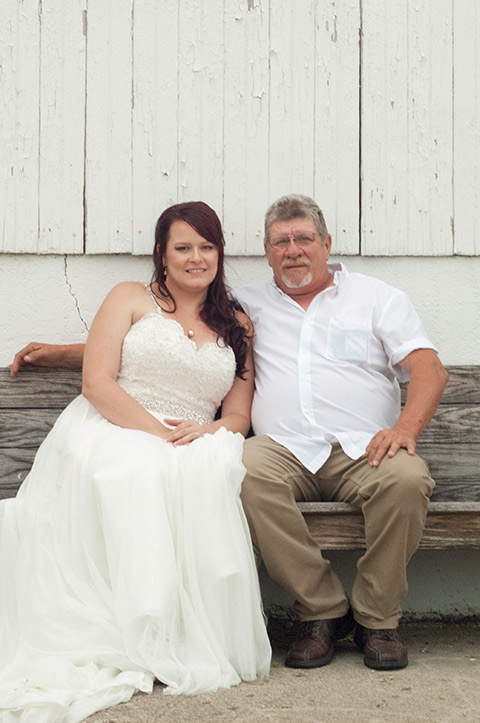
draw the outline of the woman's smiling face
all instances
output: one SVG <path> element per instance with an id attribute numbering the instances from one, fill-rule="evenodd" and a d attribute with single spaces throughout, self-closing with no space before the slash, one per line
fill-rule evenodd
<path id="1" fill-rule="evenodd" d="M 216 245 L 201 236 L 188 223 L 176 219 L 171 225 L 164 260 L 164 264 L 167 270 L 166 283 L 171 293 L 177 288 L 197 290 L 207 288 L 215 278 L 218 270 L 218 251 Z"/>

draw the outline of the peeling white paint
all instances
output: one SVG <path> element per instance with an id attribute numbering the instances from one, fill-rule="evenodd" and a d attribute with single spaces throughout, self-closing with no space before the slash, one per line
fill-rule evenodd
<path id="1" fill-rule="evenodd" d="M 44 2 L 3 0 L 0 34 L 2 80 L 0 94 L 4 135 L 0 148 L 0 249 L 7 252 L 84 253 L 149 253 L 152 226 L 162 209 L 172 202 L 201 197 L 217 209 L 225 227 L 230 253 L 256 255 L 255 233 L 268 203 L 282 193 L 296 191 L 313 194 L 321 203 L 343 254 L 442 255 L 479 253 L 480 201 L 480 42 L 480 7 L 475 0 L 412 3 L 383 0 L 329 2 L 277 0 L 162 0 L 119 0 L 114 10 L 82 0 Z"/>

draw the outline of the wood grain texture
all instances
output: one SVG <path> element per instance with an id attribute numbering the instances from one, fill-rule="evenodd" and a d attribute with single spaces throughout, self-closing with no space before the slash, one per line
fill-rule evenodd
<path id="1" fill-rule="evenodd" d="M 469 445 L 473 447 L 477 444 L 480 451 L 480 407 L 474 404 L 466 405 L 445 404 L 440 406 L 431 422 L 418 441 L 419 446 L 424 447 L 435 444 L 440 444 L 448 440 L 448 445 Z"/>
<path id="2" fill-rule="evenodd" d="M 2 21 L 0 31 L 0 103 L 1 107 L 0 124 L 2 141 L 0 145 L 0 176 L 2 180 L 0 210 L 0 251 L 19 253 L 36 251 L 38 239 L 38 183 L 39 109 L 40 25 L 38 13 L 38 2 L 33 1 L 20 3 L 16 0 L 2 0 L 1 13 Z"/>
<path id="3" fill-rule="evenodd" d="M 255 0 L 248 4 L 242 0 L 225 0 L 225 48 L 231 50 L 225 53 L 224 148 L 224 184 L 223 215 L 228 254 L 246 254 L 258 255 L 263 253 L 263 216 L 271 200 L 268 183 L 269 173 L 269 64 L 270 60 L 269 45 L 270 12 L 268 0 Z"/>
<path id="4" fill-rule="evenodd" d="M 454 25 L 455 31 L 453 88 L 454 92 L 454 203 L 455 242 L 454 249 L 456 254 L 477 255 L 480 251 L 480 239 L 479 235 L 480 221 L 480 8 L 477 0 L 464 0 L 454 3 Z"/>
<path id="5" fill-rule="evenodd" d="M 80 386 L 81 380 L 81 370 L 68 368 L 52 369 L 32 368 L 24 367 L 15 379 L 10 378 L 8 368 L 0 368 L 0 408 L 7 406 L 5 402 L 10 398 L 10 403 L 13 407 L 26 406 L 24 399 L 31 400 L 37 388 L 40 394 L 58 392 L 58 398 L 61 402 L 65 387 L 69 388 L 71 384 Z M 459 414 L 461 414 L 461 405 L 480 405 L 480 366 L 470 365 L 447 366 L 449 374 L 449 381 L 442 398 L 438 414 L 442 414 L 442 406 L 459 405 Z M 402 397 L 404 402 L 406 395 L 406 386 L 402 384 Z"/>
<path id="6" fill-rule="evenodd" d="M 315 67 L 314 164 L 314 196 L 324 213 L 327 226 L 333 237 L 333 254 L 360 254 L 358 229 L 360 212 L 359 166 L 360 146 L 359 140 L 360 128 L 359 104 L 360 100 L 359 72 L 360 62 L 360 0 L 342 0 L 342 2 L 316 3 Z"/>
<path id="7" fill-rule="evenodd" d="M 224 68 L 225 56 L 224 33 L 224 0 L 197 0 L 191 3 L 181 2 L 179 6 L 179 106 L 181 110 L 178 119 L 178 201 L 203 200 L 214 208 L 221 218 L 223 213 L 224 135 L 223 131 L 224 111 Z"/>
<path id="8" fill-rule="evenodd" d="M 86 47 L 85 22 L 86 0 L 43 0 L 40 4 L 40 127 L 39 150 L 39 238 L 37 251 L 41 253 L 83 253 L 84 210 L 83 205 L 85 137 L 85 67 Z"/>
<path id="9" fill-rule="evenodd" d="M 88 44 L 86 90 L 86 161 L 85 165 L 86 251 L 93 254 L 131 252 L 133 247 L 132 234 L 132 72 L 133 48 L 132 44 L 133 0 L 118 0 L 113 4 L 95 0 L 88 0 L 87 30 Z"/>
<path id="10" fill-rule="evenodd" d="M 62 410 L 58 409 L 0 409 L 1 449 L 8 448 L 12 450 L 16 449 L 29 448 L 36 450 L 48 433 Z"/>
<path id="11" fill-rule="evenodd" d="M 0 368 L 0 409 L 62 409 L 76 396 L 81 392 L 81 369 L 62 368 L 56 369 L 28 368 L 21 369 L 16 378 L 11 379 L 9 375 L 10 370 L 6 368 Z"/>
<path id="12" fill-rule="evenodd" d="M 34 458 L 36 452 L 35 448 L 6 448 L 0 450 L 0 499 L 3 499 L 15 496 L 20 486 L 27 476 L 31 468 Z"/>
<path id="13" fill-rule="evenodd" d="M 480 404 L 480 366 L 476 365 L 458 365 L 446 367 L 449 374 L 448 384 L 445 389 L 440 402 L 441 406 L 447 404 Z M 406 401 L 407 385 L 402 383 L 402 403 Z"/>
<path id="14" fill-rule="evenodd" d="M 155 220 L 166 206 L 182 200 L 203 199 L 215 207 L 225 227 L 228 254 L 262 255 L 263 215 L 268 204 L 281 194 L 300 191 L 316 197 L 334 237 L 334 253 L 374 255 L 478 255 L 480 216 L 480 9 L 476 0 L 422 0 L 400 3 L 395 0 L 333 0 L 329 2 L 274 0 L 119 0 L 115 5 L 96 0 L 3 0 L 0 36 L 2 145 L 0 149 L 0 251 L 19 253 L 84 253 L 102 253 L 150 254 Z"/>
<path id="15" fill-rule="evenodd" d="M 366 255 L 449 255 L 453 252 L 452 221 L 453 212 L 452 163 L 452 51 L 453 45 L 452 0 L 437 3 L 432 0 L 419 0 L 415 3 L 399 3 L 394 0 L 377 0 L 362 4 L 362 113 L 361 122 L 362 172 L 362 253 Z"/>
<path id="16" fill-rule="evenodd" d="M 430 505 L 424 532 L 420 545 L 421 549 L 470 548 L 480 550 L 480 502 L 463 503 L 459 502 L 441 503 L 432 502 Z M 307 522 L 309 530 L 321 549 L 326 550 L 357 549 L 365 549 L 365 542 L 363 517 L 360 511 L 345 503 L 332 503 L 299 503 L 299 507 Z"/>
<path id="17" fill-rule="evenodd" d="M 161 212 L 178 200 L 178 176 L 179 116 L 181 109 L 179 103 L 179 68 L 182 61 L 179 55 L 179 23 L 180 3 L 175 0 L 164 0 L 160 3 L 150 1 L 144 2 L 135 2 L 133 21 L 133 204 L 133 249 L 135 254 L 152 254 L 155 223 Z"/>
<path id="18" fill-rule="evenodd" d="M 270 42 L 269 153 L 270 170 L 269 177 L 269 193 L 272 201 L 282 195 L 294 192 L 312 196 L 314 191 L 314 158 L 315 150 L 314 137 L 316 58 L 315 48 L 316 4 L 313 0 L 299 0 L 294 4 L 287 0 L 279 0 L 271 8 Z"/>

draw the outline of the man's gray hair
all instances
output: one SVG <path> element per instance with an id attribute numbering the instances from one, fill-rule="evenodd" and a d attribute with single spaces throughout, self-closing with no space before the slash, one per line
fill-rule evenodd
<path id="1" fill-rule="evenodd" d="M 311 198 L 305 195 L 291 194 L 282 197 L 270 205 L 266 213 L 265 220 L 265 242 L 268 243 L 270 239 L 270 233 L 272 225 L 279 221 L 289 220 L 295 218 L 308 218 L 313 221 L 320 236 L 325 239 L 328 234 L 328 232 L 323 214 L 317 203 Z"/>

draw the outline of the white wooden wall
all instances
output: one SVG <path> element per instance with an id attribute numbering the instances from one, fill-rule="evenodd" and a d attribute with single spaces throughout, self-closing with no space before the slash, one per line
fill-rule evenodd
<path id="1" fill-rule="evenodd" d="M 21 253 L 151 253 L 154 221 L 168 204 L 199 198 L 211 204 L 222 218 L 230 254 L 261 254 L 262 218 L 268 204 L 283 193 L 300 192 L 314 196 L 324 210 L 337 253 L 375 255 L 478 255 L 480 219 L 480 6 L 476 0 L 128 0 L 0 0 L 0 251 Z"/>

